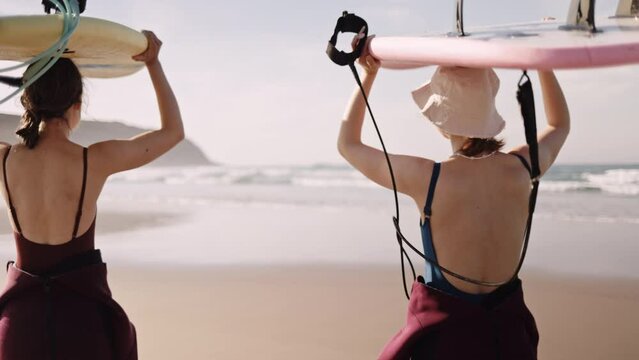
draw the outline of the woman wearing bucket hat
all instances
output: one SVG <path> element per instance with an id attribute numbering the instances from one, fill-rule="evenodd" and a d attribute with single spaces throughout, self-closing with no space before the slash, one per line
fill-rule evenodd
<path id="1" fill-rule="evenodd" d="M 519 262 L 528 215 L 531 184 L 528 145 L 517 146 L 509 152 L 502 152 L 503 142 L 495 138 L 506 124 L 495 108 L 495 99 L 499 86 L 499 80 L 493 70 L 452 67 L 438 67 L 430 81 L 413 92 L 412 96 L 422 114 L 450 141 L 452 152 L 449 158 L 441 162 L 418 156 L 390 155 L 396 178 L 397 190 L 411 197 L 415 202 L 421 218 L 420 224 L 425 255 L 438 263 L 426 263 L 424 277 L 414 284 L 406 327 L 389 342 L 379 359 L 465 358 L 484 359 L 502 358 L 535 359 L 538 337 L 534 320 L 524 303 L 520 279 L 513 277 Z M 338 140 L 338 151 L 351 165 L 377 184 L 392 189 L 392 181 L 383 151 L 361 143 L 361 131 L 367 104 L 357 87 L 342 122 Z M 570 127 L 569 113 L 562 91 L 553 73 L 549 71 L 539 71 L 548 126 L 538 137 L 540 169 L 542 176 L 553 163 L 568 135 Z M 372 56 L 364 53 L 358 61 L 365 73 L 362 79 L 364 91 L 369 95 L 380 66 Z M 443 273 L 437 264 L 478 282 L 470 282 Z M 500 287 L 481 285 L 481 282 L 508 283 Z"/>
<path id="2" fill-rule="evenodd" d="M 145 63 L 154 86 L 160 112 L 161 128 L 126 140 L 110 140 L 83 147 L 69 140 L 70 134 L 80 123 L 83 86 L 81 74 L 72 60 L 61 58 L 41 77 L 26 88 L 20 99 L 25 111 L 18 134 L 22 142 L 16 145 L 0 144 L 1 169 L 0 184 L 12 222 L 17 253 L 16 262 L 7 266 L 7 282 L 0 298 L 0 359 L 137 359 L 136 331 L 123 309 L 113 300 L 107 281 L 107 271 L 94 240 L 98 198 L 108 177 L 115 173 L 139 167 L 153 160 L 169 150 L 183 139 L 184 133 L 179 107 L 159 61 L 161 42 L 152 32 L 145 32 L 148 42 L 147 50 L 133 58 Z M 2 82 L 20 86 L 33 69 L 29 67 L 21 79 L 1 78 Z"/>

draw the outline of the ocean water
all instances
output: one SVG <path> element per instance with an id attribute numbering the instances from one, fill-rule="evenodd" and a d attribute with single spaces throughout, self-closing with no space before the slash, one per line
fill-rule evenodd
<path id="1" fill-rule="evenodd" d="M 338 207 L 349 206 L 392 206 L 389 199 L 389 192 L 384 190 L 350 167 L 320 164 L 311 166 L 212 166 L 139 169 L 114 176 L 108 184 L 118 190 L 107 195 L 112 197 L 125 194 L 133 195 L 143 186 L 145 196 L 154 197 L 158 200 L 207 203 L 205 202 L 222 201 L 242 203 L 263 203 L 275 205 L 318 206 Z M 558 218 L 580 222 L 589 221 L 599 222 L 639 224 L 639 165 L 555 165 L 542 179 L 540 187 L 540 204 L 537 211 L 537 217 Z"/>
<path id="2" fill-rule="evenodd" d="M 135 183 L 231 185 L 284 185 L 302 187 L 313 187 L 328 188 L 339 187 L 352 188 L 373 187 L 376 186 L 358 172 L 347 166 L 317 164 L 310 166 L 223 166 L 175 167 L 162 168 L 150 167 L 115 175 L 111 181 L 115 183 Z M 632 165 L 556 165 L 543 177 L 541 191 L 564 193 L 597 192 L 606 195 L 618 195 L 639 196 L 639 164 Z"/>

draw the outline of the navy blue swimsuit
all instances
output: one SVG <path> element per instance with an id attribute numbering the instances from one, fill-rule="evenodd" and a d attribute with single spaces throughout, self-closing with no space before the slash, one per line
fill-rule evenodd
<path id="1" fill-rule="evenodd" d="M 431 210 L 435 190 L 441 167 L 441 163 L 435 163 L 432 174 L 427 197 L 424 209 L 425 220 L 420 224 L 422 237 L 424 254 L 428 257 L 436 261 L 437 259 L 432 239 L 432 235 L 430 223 Z M 439 268 L 427 261 L 426 264 L 424 278 L 426 284 L 432 287 L 454 296 L 462 298 L 474 303 L 479 303 L 488 294 L 474 294 L 463 292 L 452 285 L 443 275 Z"/>

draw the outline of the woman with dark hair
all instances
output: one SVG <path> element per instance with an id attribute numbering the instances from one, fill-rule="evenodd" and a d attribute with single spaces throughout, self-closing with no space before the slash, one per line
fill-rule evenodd
<path id="1" fill-rule="evenodd" d="M 106 278 L 106 268 L 94 243 L 94 233 L 97 214 L 96 203 L 105 182 L 110 175 L 145 165 L 168 151 L 185 137 L 178 105 L 158 58 L 162 42 L 151 32 L 144 32 L 148 40 L 148 49 L 133 59 L 145 62 L 155 90 L 161 117 L 161 127 L 127 140 L 113 140 L 97 143 L 85 148 L 71 141 L 68 136 L 80 123 L 83 87 L 81 75 L 72 60 L 61 58 L 40 78 L 24 90 L 20 100 L 25 110 L 18 134 L 22 142 L 16 145 L 0 144 L 0 157 L 2 164 L 2 188 L 14 230 L 17 255 L 16 262 L 8 266 L 8 281 L 0 300 L 0 359 L 137 359 L 136 332 L 121 307 L 112 299 Z"/>
<path id="2" fill-rule="evenodd" d="M 429 82 L 413 92 L 413 98 L 424 116 L 434 124 L 451 145 L 452 155 L 442 162 L 416 156 L 390 155 L 396 177 L 397 190 L 413 198 L 419 212 L 424 254 L 438 264 L 426 262 L 425 273 L 413 286 L 406 327 L 387 344 L 379 359 L 536 359 L 538 336 L 535 323 L 523 300 L 520 280 L 513 276 L 519 263 L 529 211 L 531 184 L 529 149 L 527 145 L 518 146 L 509 152 L 502 152 L 503 142 L 495 138 L 504 128 L 504 121 L 495 109 L 495 98 L 500 82 L 492 69 L 474 69 L 454 67 L 439 67 Z M 392 189 L 392 182 L 383 152 L 361 142 L 361 130 L 367 105 L 357 87 L 342 122 L 338 143 L 339 153 L 354 167 L 377 184 Z M 569 112 L 561 89 L 552 71 L 539 71 L 548 125 L 538 137 L 540 169 L 542 176 L 555 160 L 568 135 L 570 127 Z M 381 65 L 366 53 L 358 60 L 365 73 L 362 80 L 365 93 L 369 93 Z M 436 264 L 475 281 L 465 281 L 443 272 Z M 481 284 L 506 283 L 499 287 Z"/>

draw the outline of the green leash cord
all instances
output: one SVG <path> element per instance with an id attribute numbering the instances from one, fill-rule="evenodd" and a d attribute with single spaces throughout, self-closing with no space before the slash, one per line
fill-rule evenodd
<path id="1" fill-rule="evenodd" d="M 4 98 L 0 100 L 0 104 L 4 103 L 36 81 L 53 66 L 66 50 L 68 42 L 71 36 L 76 30 L 79 23 L 80 10 L 78 0 L 62 0 L 64 5 L 56 0 L 50 0 L 60 11 L 63 18 L 63 28 L 61 36 L 52 46 L 30 59 L 17 65 L 2 69 L 0 69 L 0 73 L 10 71 L 34 64 L 24 74 L 22 78 L 22 85 L 16 90 Z"/>

